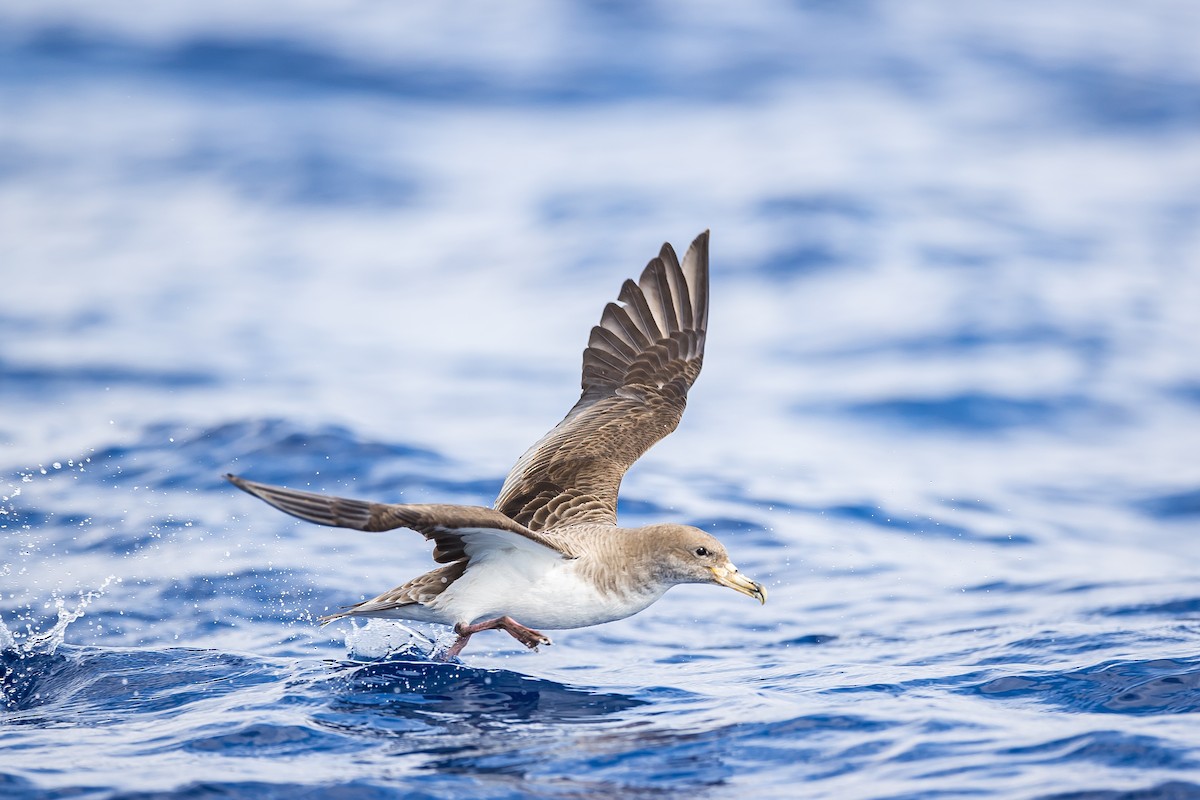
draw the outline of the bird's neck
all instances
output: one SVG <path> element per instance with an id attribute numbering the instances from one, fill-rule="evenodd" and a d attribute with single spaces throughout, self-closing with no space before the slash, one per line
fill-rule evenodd
<path id="1" fill-rule="evenodd" d="M 579 566 L 580 571 L 595 583 L 598 589 L 607 594 L 621 595 L 628 597 L 635 594 L 648 594 L 658 597 L 672 585 L 663 573 L 661 560 L 657 557 L 653 539 L 637 529 L 618 528 L 608 530 Z"/>

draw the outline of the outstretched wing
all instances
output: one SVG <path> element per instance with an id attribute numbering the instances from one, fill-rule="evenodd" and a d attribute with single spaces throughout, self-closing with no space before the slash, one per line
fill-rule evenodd
<path id="1" fill-rule="evenodd" d="M 494 508 L 534 532 L 576 522 L 616 523 L 617 492 L 625 472 L 644 452 L 676 428 L 686 405 L 686 394 L 701 370 L 708 312 L 708 230 L 694 240 L 681 265 L 670 244 L 664 244 L 658 257 L 650 261 L 637 283 L 627 279 L 616 302 L 606 305 L 600 324 L 594 327 L 583 355 L 582 396 L 564 419 L 523 455 L 508 475 Z"/>
<path id="2" fill-rule="evenodd" d="M 236 486 L 288 514 L 318 524 L 367 531 L 384 531 L 402 527 L 417 531 L 436 544 L 432 557 L 439 563 L 451 564 L 493 549 L 506 548 L 534 550 L 542 554 L 566 558 L 572 557 L 561 542 L 556 542 L 529 529 L 495 510 L 481 507 L 434 504 L 393 504 L 375 503 L 295 490 L 255 482 L 227 473 L 226 478 Z"/>

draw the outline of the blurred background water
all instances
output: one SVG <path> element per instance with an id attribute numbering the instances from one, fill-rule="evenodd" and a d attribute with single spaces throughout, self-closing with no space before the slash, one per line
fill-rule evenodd
<path id="1" fill-rule="evenodd" d="M 598 3 L 77 3 L 43 0 L 0 7 L 0 796 L 8 798 L 292 797 L 1200 797 L 1200 6 L 1190 2 Z M 510 464 L 576 399 L 580 353 L 604 303 L 668 240 L 681 247 L 712 228 L 713 295 L 707 361 L 681 428 L 633 469 L 624 485 L 623 523 L 681 520 L 709 528 L 772 594 L 766 607 L 709 587 L 681 587 L 633 620 L 556 635 L 556 646 L 531 655 L 501 634 L 479 636 L 459 666 L 428 663 L 430 628 L 315 626 L 313 617 L 425 570 L 429 548 L 416 534 L 345 534 L 292 521 L 231 489 L 221 472 L 374 499 L 490 504 Z"/>

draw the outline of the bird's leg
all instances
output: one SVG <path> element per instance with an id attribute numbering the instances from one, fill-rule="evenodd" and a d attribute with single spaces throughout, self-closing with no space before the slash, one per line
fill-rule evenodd
<path id="1" fill-rule="evenodd" d="M 472 635 L 481 631 L 497 629 L 508 633 L 528 648 L 535 649 L 540 645 L 552 645 L 551 639 L 540 632 L 524 626 L 507 616 L 503 616 L 469 625 L 461 623 L 455 624 L 454 629 L 458 637 L 442 657 L 447 660 L 456 657 L 462 652 Z"/>
<path id="2" fill-rule="evenodd" d="M 440 660 L 444 661 L 448 661 L 458 656 L 465 647 L 469 640 L 472 634 L 463 631 L 462 629 L 469 627 L 461 624 L 455 624 L 455 631 L 458 637 L 448 650 L 441 656 Z"/>

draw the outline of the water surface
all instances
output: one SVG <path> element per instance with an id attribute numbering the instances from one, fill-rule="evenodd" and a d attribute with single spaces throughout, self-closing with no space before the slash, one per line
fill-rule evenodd
<path id="1" fill-rule="evenodd" d="M 1200 225 L 1200 15 L 1188 2 L 1109 6 L 1055 0 L 1018 13 L 1003 3 L 504 6 L 450 16 L 440 7 L 207 3 L 148 10 L 137 4 L 19 4 L 0 11 L 0 791 L 10 798 L 773 797 L 1200 797 Z M 713 587 L 680 587 L 636 618 L 555 636 L 556 645 L 528 654 L 503 634 L 479 635 L 458 665 L 428 661 L 443 629 L 315 624 L 315 617 L 426 570 L 429 548 L 417 534 L 339 532 L 294 521 L 231 489 L 221 473 L 370 499 L 490 504 L 515 458 L 575 402 L 581 349 L 603 306 L 667 239 L 679 246 L 712 228 L 713 297 L 707 360 L 680 429 L 631 470 L 623 489 L 623 524 L 672 520 L 701 525 L 725 540 L 740 567 L 770 588 L 766 607 Z"/>

